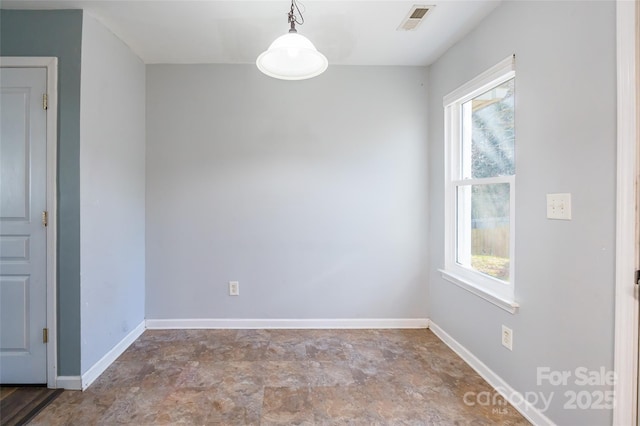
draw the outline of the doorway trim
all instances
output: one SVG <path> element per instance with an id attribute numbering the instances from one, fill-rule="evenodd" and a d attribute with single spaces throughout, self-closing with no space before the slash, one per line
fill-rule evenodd
<path id="1" fill-rule="evenodd" d="M 47 163 L 46 201 L 48 216 L 48 225 L 46 229 L 47 243 L 46 275 L 47 279 L 46 298 L 47 313 L 46 320 L 48 331 L 47 356 L 47 387 L 57 389 L 57 254 L 57 140 L 58 92 L 58 59 L 54 57 L 0 57 L 0 66 L 4 68 L 46 68 L 47 74 L 47 88 L 46 141 Z"/>
<path id="2" fill-rule="evenodd" d="M 617 63 L 617 174 L 616 237 L 615 338 L 614 366 L 617 376 L 614 387 L 615 401 L 613 412 L 613 424 L 637 425 L 638 383 L 638 301 L 635 292 L 634 278 L 638 253 L 636 245 L 636 207 L 638 200 L 637 171 L 638 139 L 637 48 L 637 25 L 638 1 L 616 0 Z"/>

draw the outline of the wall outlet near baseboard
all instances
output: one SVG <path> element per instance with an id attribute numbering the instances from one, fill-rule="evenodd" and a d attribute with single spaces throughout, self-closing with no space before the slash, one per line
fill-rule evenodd
<path id="1" fill-rule="evenodd" d="M 504 325 L 502 325 L 502 345 L 508 349 L 511 350 L 513 349 L 513 333 L 512 329 L 509 328 Z"/>
<path id="2" fill-rule="evenodd" d="M 232 296 L 239 296 L 239 282 L 237 281 L 230 281 L 229 284 L 229 295 Z"/>

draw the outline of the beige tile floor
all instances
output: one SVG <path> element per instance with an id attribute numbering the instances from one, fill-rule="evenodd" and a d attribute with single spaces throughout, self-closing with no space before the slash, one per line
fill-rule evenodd
<path id="1" fill-rule="evenodd" d="M 163 425 L 182 424 L 205 425 L 343 425 L 511 425 L 530 424 L 509 405 L 486 406 L 465 404 L 464 395 L 468 392 L 493 392 L 492 388 L 429 330 L 148 330 L 84 392 L 66 391 L 34 419 L 31 425 Z"/>

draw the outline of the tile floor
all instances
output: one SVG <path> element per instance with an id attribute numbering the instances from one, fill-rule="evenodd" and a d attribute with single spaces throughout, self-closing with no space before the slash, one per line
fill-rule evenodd
<path id="1" fill-rule="evenodd" d="M 364 425 L 513 425 L 530 424 L 502 399 L 497 406 L 466 405 L 463 396 L 468 392 L 493 392 L 492 388 L 429 330 L 148 330 L 84 392 L 66 391 L 32 421 L 31 425 L 165 425 L 182 424 L 205 425 L 328 425 L 341 424 Z"/>

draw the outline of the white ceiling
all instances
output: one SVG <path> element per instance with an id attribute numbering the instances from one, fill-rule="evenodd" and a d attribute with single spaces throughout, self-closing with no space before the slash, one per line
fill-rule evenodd
<path id="1" fill-rule="evenodd" d="M 2 8 L 23 9 L 84 9 L 100 21 L 127 44 L 146 63 L 254 63 L 256 58 L 275 38 L 288 30 L 287 15 L 291 0 L 274 1 L 270 0 L 253 1 L 237 0 L 216 1 L 194 0 L 2 0 Z M 437 0 L 422 2 L 396 0 L 378 1 L 364 1 L 304 0 L 305 24 L 298 27 L 298 31 L 309 38 L 327 57 L 331 64 L 356 65 L 428 65 L 470 30 L 499 4 L 499 0 Z M 414 4 L 436 6 L 415 31 L 396 31 Z"/>

